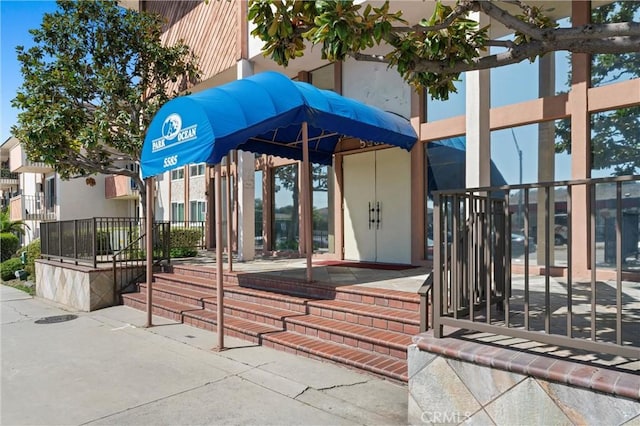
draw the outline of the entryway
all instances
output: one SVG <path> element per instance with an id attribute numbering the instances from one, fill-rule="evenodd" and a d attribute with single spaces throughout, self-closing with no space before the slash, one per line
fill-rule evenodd
<path id="1" fill-rule="evenodd" d="M 343 157 L 344 255 L 345 260 L 411 264 L 411 195 L 410 191 L 411 173 L 410 153 L 397 147 L 348 155 Z"/>

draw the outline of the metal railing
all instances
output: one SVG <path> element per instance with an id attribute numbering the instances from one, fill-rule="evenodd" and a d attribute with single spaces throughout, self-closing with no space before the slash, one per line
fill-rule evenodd
<path id="1" fill-rule="evenodd" d="M 43 193 L 40 193 L 36 195 L 18 195 L 12 198 L 10 204 L 12 220 L 23 220 L 46 221 L 56 220 L 55 201 L 45 197 Z"/>
<path id="2" fill-rule="evenodd" d="M 636 358 L 640 358 L 640 326 L 637 313 L 640 305 L 640 290 L 635 283 L 622 280 L 630 272 L 640 272 L 638 253 L 640 202 L 640 176 L 623 177 L 443 191 L 434 192 L 434 269 L 432 323 L 435 337 L 442 337 L 445 326 L 509 336 L 572 348 Z M 573 277 L 573 267 L 575 260 L 571 243 L 584 234 L 584 244 L 588 247 L 590 278 L 582 281 Z M 580 215 L 575 215 L 574 199 L 587 200 Z M 598 269 L 606 269 L 614 279 L 598 280 Z M 537 262 L 542 275 L 530 275 L 530 267 Z M 577 229 L 574 216 L 581 216 L 583 225 Z M 514 274 L 514 267 L 518 262 L 524 273 Z M 510 202 L 515 192 L 518 203 Z M 557 278 L 558 268 L 563 277 Z"/>
<path id="3" fill-rule="evenodd" d="M 4 168 L 0 168 L 0 178 L 5 179 L 18 180 L 19 178 L 19 174 L 14 172 L 11 172 L 10 169 Z"/>
<path id="4" fill-rule="evenodd" d="M 120 295 L 138 284 L 146 275 L 146 233 L 144 233 L 124 247 L 113 254 L 112 259 L 114 299 L 115 304 L 120 304 Z M 153 226 L 153 267 L 156 271 L 165 261 L 166 265 L 170 263 L 170 224 L 167 222 L 156 222 Z"/>
<path id="5" fill-rule="evenodd" d="M 51 222 L 44 222 L 40 224 L 41 245 L 42 257 L 48 259 L 56 259 L 69 261 L 78 264 L 87 264 L 96 267 L 98 263 L 104 263 L 111 262 L 111 255 L 125 247 L 137 239 L 144 229 L 144 220 L 132 218 L 108 217 L 98 217 L 85 219 Z"/>

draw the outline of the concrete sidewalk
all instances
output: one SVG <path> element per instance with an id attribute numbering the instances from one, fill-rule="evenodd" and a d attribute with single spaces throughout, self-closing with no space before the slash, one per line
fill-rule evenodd
<path id="1" fill-rule="evenodd" d="M 227 337 L 224 342 L 231 349 L 218 353 L 210 351 L 216 341 L 216 334 L 157 317 L 153 329 L 140 328 L 145 322 L 145 313 L 122 306 L 109 308 L 89 313 L 68 312 L 55 305 L 6 286 L 0 286 L 1 325 L 0 330 L 1 354 L 0 425 L 105 424 L 204 425 L 256 424 L 263 425 L 406 424 L 407 406 L 407 387 L 337 366 L 288 354 Z M 77 315 L 76 320 L 38 325 L 36 319 L 69 314 Z"/>

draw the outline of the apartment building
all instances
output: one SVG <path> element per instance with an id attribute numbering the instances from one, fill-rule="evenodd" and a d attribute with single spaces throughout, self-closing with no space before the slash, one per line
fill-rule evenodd
<path id="1" fill-rule="evenodd" d="M 3 206 L 9 209 L 11 220 L 23 220 L 27 226 L 21 243 L 26 244 L 40 237 L 40 223 L 44 221 L 62 221 L 95 217 L 139 217 L 139 193 L 130 177 L 98 175 L 87 178 L 64 180 L 48 165 L 29 160 L 19 140 L 14 137 L 10 137 L 0 145 L 0 160 L 2 165 L 0 183 L 0 196 Z"/>
<path id="2" fill-rule="evenodd" d="M 603 71 L 597 55 L 554 53 L 537 60 L 489 70 L 465 73 L 448 101 L 437 101 L 407 85 L 394 70 L 378 64 L 348 60 L 342 63 L 328 63 L 320 58 L 319 50 L 311 50 L 284 69 L 262 55 L 260 41 L 251 37 L 246 15 L 247 2 L 141 2 L 127 2 L 128 6 L 163 15 L 168 20 L 163 37 L 167 43 L 183 38 L 200 58 L 203 81 L 190 90 L 194 92 L 268 70 L 276 70 L 289 76 L 400 115 L 412 121 L 420 140 L 410 153 L 399 149 L 347 140 L 336 152 L 332 166 L 313 166 L 314 256 L 357 261 L 414 264 L 430 264 L 433 253 L 433 190 L 456 187 L 477 188 L 499 183 L 515 185 L 636 174 L 638 168 L 616 169 L 616 163 L 606 160 L 612 153 L 597 148 L 603 123 L 622 112 L 628 121 L 637 123 L 640 116 L 640 79 L 632 61 L 615 65 L 619 68 Z M 265 252 L 298 251 L 300 237 L 297 191 L 300 181 L 297 161 L 234 151 L 229 165 L 222 166 L 224 195 L 227 177 L 232 206 L 233 243 L 240 259 L 253 259 L 256 248 Z M 528 258 L 534 264 L 566 267 L 568 245 L 572 246 L 572 273 L 586 276 L 592 268 L 590 248 L 592 197 L 582 188 L 571 193 L 572 232 L 569 237 L 562 228 L 566 222 L 566 197 L 550 204 L 550 227 L 553 231 L 549 259 L 543 258 L 545 225 L 529 222 L 525 231 L 524 210 L 536 211 L 530 218 L 541 217 L 544 204 L 534 188 L 525 201 L 524 189 L 508 194 L 514 239 L 527 235 L 537 243 Z M 157 179 L 156 218 L 173 221 L 209 219 L 213 217 L 212 169 L 201 163 L 174 170 Z M 616 2 L 546 2 L 551 17 L 561 26 L 586 24 L 600 8 Z M 392 8 L 404 10 L 403 17 L 413 24 L 431 13 L 432 2 L 393 1 Z M 604 229 L 610 209 L 602 197 L 613 197 L 611 189 L 596 193 L 596 229 Z M 513 34 L 496 22 L 480 22 L 491 25 L 491 37 L 508 40 Z M 638 194 L 635 180 L 624 183 L 623 194 Z M 631 227 L 638 222 L 633 202 L 626 210 Z M 441 163 L 437 149 L 458 151 L 443 157 L 456 164 Z M 369 226 L 371 205 L 382 226 Z M 597 252 L 596 264 L 606 269 L 605 252 Z M 213 226 L 208 226 L 208 246 L 213 246 Z M 598 231 L 595 245 L 609 237 Z M 616 158 L 618 164 L 633 162 L 632 158 Z M 502 179 L 493 179 L 491 170 L 495 168 Z M 523 262 L 516 255 L 513 262 Z"/>

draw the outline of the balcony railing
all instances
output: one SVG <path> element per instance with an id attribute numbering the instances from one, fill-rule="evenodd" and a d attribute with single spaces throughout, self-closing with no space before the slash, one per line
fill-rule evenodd
<path id="1" fill-rule="evenodd" d="M 111 175 L 105 177 L 105 199 L 137 199 L 139 196 L 139 191 L 135 182 L 131 177 L 120 175 Z"/>
<path id="2" fill-rule="evenodd" d="M 435 336 L 442 337 L 445 326 L 514 337 L 561 346 L 640 359 L 640 325 L 637 312 L 640 306 L 640 289 L 636 283 L 623 280 L 631 273 L 640 272 L 639 252 L 640 176 L 624 177 L 434 192 L 434 257 L 432 322 Z M 574 257 L 572 241 L 584 244 L 589 254 L 590 279 L 578 279 L 573 275 L 574 263 L 585 259 Z M 582 214 L 576 215 L 577 205 L 571 202 L 575 199 L 589 200 L 579 206 Z M 530 275 L 534 263 L 541 267 L 542 275 Z M 601 279 L 605 272 L 614 279 Z M 518 204 L 512 202 L 514 192 Z M 557 269 L 563 269 L 559 278 Z"/>
<path id="3" fill-rule="evenodd" d="M 55 205 L 55 200 L 50 200 L 45 197 L 43 193 L 38 195 L 19 195 L 10 199 L 10 216 L 11 220 L 23 220 L 46 221 L 56 220 Z"/>
<path id="4" fill-rule="evenodd" d="M 17 173 L 13 173 L 8 169 L 2 168 L 0 171 L 0 189 L 5 189 L 13 187 L 17 187 L 19 183 L 19 176 Z"/>
<path id="5" fill-rule="evenodd" d="M 41 162 L 37 162 L 29 160 L 21 144 L 18 144 L 11 149 L 10 154 L 10 168 L 11 172 L 24 173 L 47 173 L 53 171 L 52 167 Z"/>

